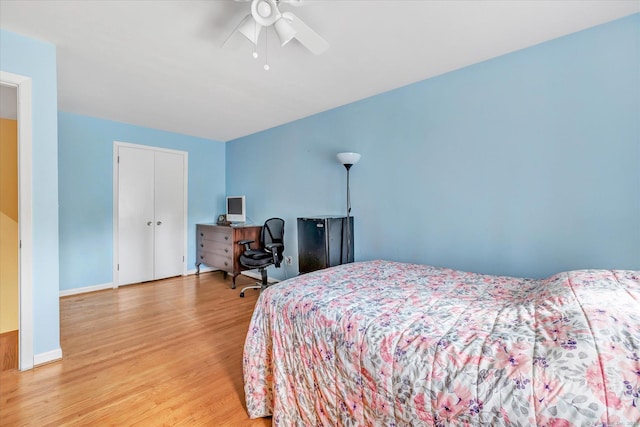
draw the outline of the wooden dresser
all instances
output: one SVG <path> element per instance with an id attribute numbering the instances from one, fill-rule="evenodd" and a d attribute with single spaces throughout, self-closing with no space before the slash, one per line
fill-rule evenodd
<path id="1" fill-rule="evenodd" d="M 216 268 L 232 275 L 232 288 L 236 289 L 235 280 L 242 270 L 247 270 L 239 262 L 239 258 L 244 250 L 244 246 L 237 243 L 242 240 L 253 240 L 256 242 L 251 245 L 252 248 L 258 248 L 259 244 L 261 226 L 242 226 L 238 227 L 222 226 L 214 224 L 196 224 L 197 243 L 196 258 L 197 275 L 199 273 L 201 264 Z"/>

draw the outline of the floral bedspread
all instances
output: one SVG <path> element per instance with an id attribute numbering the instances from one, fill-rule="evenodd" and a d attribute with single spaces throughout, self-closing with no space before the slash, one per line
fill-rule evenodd
<path id="1" fill-rule="evenodd" d="M 246 339 L 243 362 L 247 411 L 251 418 L 273 415 L 273 425 L 297 426 L 640 426 L 640 271 L 581 270 L 561 273 L 542 280 L 489 276 L 421 265 L 373 261 L 339 266 L 284 281 L 261 292 Z"/>

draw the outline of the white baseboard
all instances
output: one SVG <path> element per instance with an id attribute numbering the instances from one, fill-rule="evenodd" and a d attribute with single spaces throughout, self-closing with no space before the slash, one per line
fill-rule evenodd
<path id="1" fill-rule="evenodd" d="M 34 355 L 34 367 L 40 365 L 60 360 L 63 358 L 63 354 L 61 348 L 60 348 L 44 353 Z"/>
<path id="2" fill-rule="evenodd" d="M 105 283 L 107 284 L 102 284 L 85 287 L 65 290 L 61 290 L 58 295 L 61 297 L 85 293 L 98 291 L 102 290 L 111 289 L 113 288 L 113 283 Z"/>
<path id="3" fill-rule="evenodd" d="M 241 272 L 241 275 L 243 275 L 259 281 L 261 280 L 261 274 L 256 270 L 246 270 Z M 206 272 L 218 271 L 218 269 L 210 267 L 202 267 L 201 265 L 200 271 L 201 273 Z M 279 280 L 268 277 L 268 283 L 275 283 L 279 282 Z M 187 275 L 196 274 L 196 269 L 187 271 Z"/>
<path id="4" fill-rule="evenodd" d="M 201 273 L 206 272 L 218 271 L 218 269 L 210 267 L 201 266 L 200 271 Z M 186 275 L 194 275 L 197 273 L 197 269 L 193 269 L 187 271 Z"/>
<path id="5" fill-rule="evenodd" d="M 63 297 L 68 296 L 79 294 L 111 289 L 113 289 L 113 283 L 105 283 L 86 287 L 63 290 L 59 292 L 59 297 Z M 261 275 L 255 270 L 249 270 L 247 271 L 243 271 L 241 274 L 259 281 L 261 280 Z M 208 267 L 201 266 L 200 271 L 202 273 L 206 272 L 219 271 L 216 268 Z M 193 269 L 186 272 L 187 275 L 195 275 L 197 270 Z M 268 280 L 269 283 L 275 283 L 279 282 L 279 280 L 269 277 Z"/>
<path id="6" fill-rule="evenodd" d="M 242 271 L 241 274 L 246 276 L 257 280 L 260 281 L 262 280 L 261 275 L 260 273 L 255 270 L 251 270 L 247 271 Z M 271 277 L 267 278 L 268 283 L 277 283 L 280 281 Z"/>

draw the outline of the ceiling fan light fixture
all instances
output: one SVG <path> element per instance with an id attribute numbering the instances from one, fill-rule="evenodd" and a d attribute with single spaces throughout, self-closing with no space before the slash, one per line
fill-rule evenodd
<path id="1" fill-rule="evenodd" d="M 260 32 L 261 32 L 262 26 L 257 23 L 253 18 L 251 14 L 249 14 L 241 22 L 238 27 L 238 31 L 242 34 L 248 39 L 255 45 L 257 45 L 258 40 Z"/>
<path id="2" fill-rule="evenodd" d="M 274 27 L 277 34 L 281 43 L 281 46 L 284 46 L 290 41 L 294 38 L 297 32 L 285 18 L 281 18 L 275 22 Z"/>
<path id="3" fill-rule="evenodd" d="M 258 3 L 258 5 L 257 10 L 260 15 L 261 16 L 265 18 L 269 17 L 272 13 L 273 10 L 269 3 L 265 1 L 263 1 Z"/>
<path id="4" fill-rule="evenodd" d="M 261 30 L 265 27 L 265 46 L 268 45 L 266 38 L 269 32 L 268 27 L 273 26 L 281 46 L 285 46 L 294 38 L 304 47 L 314 54 L 318 55 L 326 51 L 329 47 L 329 43 L 294 14 L 287 11 L 281 12 L 277 7 L 282 3 L 286 3 L 296 5 L 300 4 L 301 0 L 234 0 L 245 2 L 251 1 L 251 9 L 250 14 L 244 17 L 231 34 L 239 32 L 254 44 L 253 58 L 258 58 L 257 46 Z M 232 36 L 231 35 L 224 41 L 223 48 Z"/>
<path id="5" fill-rule="evenodd" d="M 251 13 L 253 17 L 257 23 L 263 26 L 268 26 L 273 25 L 275 21 L 279 19 L 281 15 L 277 7 L 275 0 L 253 0 L 251 6 Z"/>

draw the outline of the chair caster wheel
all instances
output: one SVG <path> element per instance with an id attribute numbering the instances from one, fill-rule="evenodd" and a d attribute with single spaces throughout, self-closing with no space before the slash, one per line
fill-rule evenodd
<path id="1" fill-rule="evenodd" d="M 238 295 L 241 297 L 244 297 L 244 295 L 245 297 L 244 292 L 242 292 Z"/>

